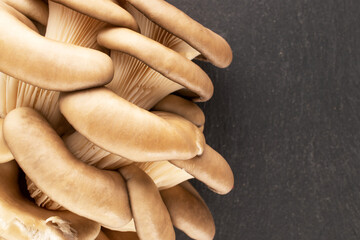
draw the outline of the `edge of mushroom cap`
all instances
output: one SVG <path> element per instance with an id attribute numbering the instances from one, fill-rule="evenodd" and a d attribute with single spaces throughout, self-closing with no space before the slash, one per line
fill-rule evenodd
<path id="1" fill-rule="evenodd" d="M 212 82 L 208 75 L 197 65 L 183 56 L 171 49 L 166 47 L 158 42 L 138 33 L 126 28 L 107 28 L 99 32 L 97 39 L 99 44 L 109 49 L 123 52 L 136 58 L 163 75 L 167 78 L 183 86 L 198 96 L 194 101 L 207 101 L 212 97 L 214 90 Z"/>
<path id="2" fill-rule="evenodd" d="M 132 5 L 152 21 L 176 36 L 182 39 L 197 50 L 202 53 L 203 56 L 213 64 L 218 67 L 223 68 L 229 66 L 232 60 L 232 52 L 230 47 L 224 38 L 205 27 L 191 18 L 179 9 L 163 0 L 126 0 Z"/>
<path id="3" fill-rule="evenodd" d="M 43 25 L 46 26 L 48 18 L 49 12 L 47 5 L 41 0 L 2 0 L 2 1 L 16 9 L 20 12 Z"/>

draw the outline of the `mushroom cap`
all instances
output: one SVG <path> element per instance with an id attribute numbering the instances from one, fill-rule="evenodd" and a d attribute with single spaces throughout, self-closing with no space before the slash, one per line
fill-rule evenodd
<path id="1" fill-rule="evenodd" d="M 103 231 L 100 231 L 100 232 L 96 239 L 94 240 L 110 240 L 105 234 Z"/>
<path id="2" fill-rule="evenodd" d="M 173 113 L 181 116 L 190 121 L 194 124 L 199 127 L 203 126 L 205 122 L 205 116 L 203 112 L 200 107 L 193 102 L 178 96 L 174 95 L 168 95 L 155 105 L 152 110 L 159 111 L 164 111 Z"/>
<path id="3" fill-rule="evenodd" d="M 160 191 L 160 193 L 165 204 L 169 211 L 174 226 L 183 231 L 189 236 L 193 239 L 204 240 L 210 240 L 214 238 L 215 232 L 215 226 L 213 218 L 210 211 L 203 200 L 194 188 L 188 182 L 184 182 L 184 183 L 168 189 Z"/>
<path id="4" fill-rule="evenodd" d="M 3 125 L 4 119 L 0 118 L 0 163 L 4 163 L 13 160 L 14 158 L 5 141 L 3 135 Z"/>
<path id="5" fill-rule="evenodd" d="M 183 12 L 165 1 L 161 0 L 126 0 L 132 5 L 152 21 L 173 34 L 182 39 L 201 53 L 203 58 L 209 61 L 216 66 L 221 67 L 226 67 L 232 62 L 232 52 L 230 47 L 226 41 L 222 37 L 195 21 Z"/>
<path id="6" fill-rule="evenodd" d="M 234 178 L 233 173 L 229 165 L 225 159 L 218 153 L 208 145 L 206 145 L 203 154 L 188 160 L 175 160 L 169 161 L 173 164 L 178 167 L 183 169 L 187 172 L 192 175 L 197 179 L 206 184 L 210 189 L 219 194 L 226 194 L 233 189 L 234 182 Z"/>
<path id="7" fill-rule="evenodd" d="M 31 108 L 17 108 L 8 114 L 3 125 L 4 136 L 7 143 L 16 160 L 29 178 L 46 194 L 52 199 L 67 209 L 79 215 L 100 223 L 102 225 L 112 229 L 117 229 L 128 223 L 131 219 L 131 216 L 125 182 L 118 172 L 101 170 L 86 164 L 75 158 L 67 149 L 61 139 L 41 115 Z"/>
<path id="8" fill-rule="evenodd" d="M 63 0 L 53 0 L 53 1 L 64 5 L 77 11 L 105 22 L 109 23 L 113 25 L 126 27 L 131 29 L 135 31 L 139 30 L 137 23 L 133 16 L 119 5 L 117 4 L 116 0 L 89 0 L 85 1 Z"/>
<path id="9" fill-rule="evenodd" d="M 98 43 L 103 46 L 110 49 L 126 53 L 138 59 L 143 62 L 169 79 L 185 87 L 189 91 L 198 96 L 195 100 L 200 101 L 205 101 L 210 99 L 213 93 L 213 85 L 207 74 L 197 65 L 183 56 L 171 49 L 166 47 L 159 43 L 141 34 L 125 28 L 108 28 L 101 31 L 98 36 Z"/>
<path id="10" fill-rule="evenodd" d="M 15 161 L 0 164 L 0 236 L 6 239 L 26 240 L 31 239 L 60 239 L 65 240 L 74 238 L 88 240 L 94 239 L 98 234 L 100 230 L 100 225 L 94 222 L 76 215 L 67 211 L 51 211 L 38 207 L 24 197 L 20 191 L 18 181 L 18 166 Z"/>
<path id="11" fill-rule="evenodd" d="M 190 122 L 180 117 L 170 114 L 158 112 L 154 114 L 142 109 L 118 96 L 111 91 L 105 88 L 95 88 L 71 93 L 61 94 L 60 101 L 60 110 L 65 117 L 75 129 L 92 142 L 104 149 L 110 152 L 121 156 L 133 161 L 156 161 L 172 159 L 188 159 L 193 157 L 202 153 L 205 142 L 203 134 Z"/>
<path id="12" fill-rule="evenodd" d="M 1 1 L 11 6 L 30 18 L 40 23 L 45 26 L 47 25 L 48 15 L 49 17 L 49 12 L 47 4 L 45 3 L 41 0 L 3 0 Z"/>
<path id="13" fill-rule="evenodd" d="M 175 239 L 175 232 L 169 214 L 165 205 L 162 201 L 160 194 L 155 184 L 147 174 L 134 165 L 130 165 L 120 168 L 119 171 L 126 181 L 126 182 L 130 200 L 132 212 L 138 236 L 142 239 L 153 240 L 168 240 Z"/>
<path id="14" fill-rule="evenodd" d="M 31 84 L 45 89 L 63 91 L 72 91 L 78 89 L 93 87 L 103 85 L 111 81 L 113 74 L 113 65 L 110 57 L 101 52 L 69 44 L 63 43 L 48 39 L 40 35 L 28 27 L 24 23 L 25 19 L 19 16 L 23 16 L 14 9 L 4 3 L 0 2 L 0 22 L 7 22 L 0 26 L 0 40 L 2 43 L 0 46 L 0 71 L 15 78 Z"/>

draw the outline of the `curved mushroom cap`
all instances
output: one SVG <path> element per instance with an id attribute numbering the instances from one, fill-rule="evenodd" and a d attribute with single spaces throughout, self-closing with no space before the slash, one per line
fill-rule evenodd
<path id="1" fill-rule="evenodd" d="M 0 26 L 0 53 L 0 71 L 13 77 L 39 87 L 46 89 L 62 91 L 70 91 L 103 85 L 111 81 L 113 74 L 113 65 L 110 57 L 101 52 L 69 44 L 62 43 L 48 39 L 38 34 L 23 23 L 23 19 L 19 17 L 20 13 L 14 14 L 15 10 L 0 1 L 0 22 L 7 22 Z"/>
<path id="2" fill-rule="evenodd" d="M 15 161 L 0 164 L 0 235 L 6 239 L 26 240 L 31 239 L 49 239 L 60 240 L 77 239 L 92 240 L 97 236 L 100 230 L 100 225 L 94 222 L 76 215 L 67 211 L 49 211 L 38 207 L 23 197 L 20 191 L 18 183 L 18 167 Z"/>
<path id="3" fill-rule="evenodd" d="M 139 240 L 139 238 L 136 233 L 137 232 L 126 232 L 112 231 L 107 229 L 103 229 L 104 234 L 105 233 L 109 240 Z"/>
<path id="4" fill-rule="evenodd" d="M 192 186 L 189 182 L 185 182 L 169 189 L 159 191 L 165 204 L 169 211 L 174 226 L 181 230 L 193 239 L 204 240 L 213 240 L 215 233 L 215 226 L 213 218 L 210 211 L 200 196 Z"/>
<path id="5" fill-rule="evenodd" d="M 89 0 L 85 1 L 63 0 L 53 0 L 53 1 L 64 5 L 77 11 L 100 20 L 117 26 L 121 26 L 129 28 L 138 31 L 138 26 L 133 16 L 117 4 L 115 0 Z"/>
<path id="6" fill-rule="evenodd" d="M 205 122 L 205 116 L 203 112 L 199 106 L 192 102 L 181 97 L 174 95 L 168 95 L 154 106 L 152 110 L 158 111 L 162 111 L 174 113 L 181 116 L 190 121 L 194 124 L 199 127 L 203 126 Z"/>
<path id="7" fill-rule="evenodd" d="M 127 0 L 127 1 L 151 20 L 173 34 L 182 39 L 197 50 L 202 53 L 203 57 L 218 67 L 226 67 L 232 62 L 232 52 L 230 47 L 224 39 L 209 29 L 203 26 L 172 5 L 162 0 Z"/>
<path id="8" fill-rule="evenodd" d="M 63 206 L 67 209 L 77 214 L 98 222 L 104 226 L 113 229 L 117 229 L 129 222 L 131 219 L 131 215 L 125 183 L 120 174 L 116 172 L 101 170 L 89 166 L 75 158 L 67 149 L 61 139 L 41 115 L 34 110 L 29 108 L 17 108 L 8 114 L 5 119 L 3 127 L 5 139 L 9 147 L 15 158 L 28 177 L 45 193 L 52 199 Z"/>
<path id="9" fill-rule="evenodd" d="M 195 101 L 205 101 L 210 99 L 213 93 L 213 85 L 207 74 L 197 65 L 176 52 L 151 39 L 131 30 L 124 28 L 108 28 L 100 32 L 97 39 L 99 44 L 107 48 L 128 54 L 138 59 L 171 80 L 185 87 L 189 91 L 196 95 Z"/>
<path id="10" fill-rule="evenodd" d="M 1 117 L 0 120 L 0 163 L 2 163 L 10 161 L 14 159 L 14 158 L 7 145 L 3 137 L 3 123 L 4 121 Z"/>
<path id="11" fill-rule="evenodd" d="M 197 179 L 206 184 L 210 189 L 219 194 L 226 194 L 233 189 L 234 182 L 234 178 L 233 173 L 230 167 L 225 159 L 218 153 L 213 149 L 210 146 L 206 145 L 203 153 L 201 156 L 197 156 L 189 160 L 175 160 L 169 161 L 173 164 L 178 167 L 183 169 L 193 176 Z"/>
<path id="12" fill-rule="evenodd" d="M 129 194 L 132 212 L 138 236 L 142 239 L 153 240 L 166 240 L 175 239 L 175 234 L 169 214 L 163 202 L 156 186 L 149 176 L 137 167 L 133 165 L 129 165 L 119 169 L 119 171 L 126 180 L 127 187 Z"/>
<path id="13" fill-rule="evenodd" d="M 2 1 L 16 9 L 20 12 L 32 19 L 40 23 L 45 26 L 47 25 L 48 17 L 49 13 L 48 6 L 41 0 L 2 0 Z"/>
<path id="14" fill-rule="evenodd" d="M 108 151 L 134 161 L 152 161 L 172 159 L 188 159 L 194 156 L 202 154 L 204 142 L 204 136 L 195 126 L 188 121 L 177 116 L 158 112 L 156 115 L 138 107 L 121 98 L 111 91 L 105 88 L 95 88 L 71 93 L 61 94 L 60 101 L 60 109 L 62 113 L 74 128 L 88 139 L 100 147 Z"/>

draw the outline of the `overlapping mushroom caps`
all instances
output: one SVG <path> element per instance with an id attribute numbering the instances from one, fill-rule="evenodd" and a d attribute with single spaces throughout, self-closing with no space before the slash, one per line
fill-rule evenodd
<path id="1" fill-rule="evenodd" d="M 220 67 L 226 67 L 232 60 L 231 50 L 224 39 L 194 21 L 179 10 L 164 1 L 158 0 L 144 1 L 140 0 L 120 1 L 120 5 L 112 0 L 97 0 L 87 4 L 77 1 L 65 0 L 49 1 L 50 14 L 48 22 L 43 20 L 46 13 L 34 14 L 34 8 L 26 8 L 27 1 L 7 0 L 12 7 L 0 2 L 0 18 L 8 20 L 15 28 L 14 34 L 0 38 L 8 48 L 12 48 L 12 42 L 21 35 L 28 36 L 35 47 L 32 51 L 26 43 L 22 49 L 25 53 L 38 55 L 40 43 L 45 45 L 45 50 L 53 47 L 49 53 L 54 57 L 59 57 L 52 68 L 47 69 L 44 61 L 49 58 L 40 58 L 36 65 L 24 64 L 23 68 L 15 70 L 13 61 L 6 62 L 5 58 L 11 56 L 8 49 L 0 60 L 0 71 L 5 72 L 0 82 L 2 98 L 0 109 L 2 119 L 15 107 L 27 106 L 40 110 L 52 127 L 38 113 L 26 108 L 16 109 L 6 117 L 4 128 L 6 141 L 0 141 L 0 162 L 9 161 L 14 156 L 28 176 L 28 186 L 37 203 L 51 209 L 67 209 L 93 220 L 113 230 L 137 230 L 137 234 L 132 234 L 125 236 L 134 239 L 174 239 L 172 224 L 186 232 L 189 236 L 199 239 L 212 239 L 214 232 L 214 224 L 210 213 L 200 196 L 188 184 L 176 185 L 194 176 L 222 195 L 232 189 L 233 179 L 231 169 L 221 155 L 205 144 L 202 132 L 205 120 L 202 111 L 191 101 L 169 94 L 176 91 L 180 94 L 195 101 L 207 101 L 211 96 L 214 88 L 206 73 L 190 60 L 196 58 L 209 61 Z M 58 110 L 60 91 L 70 91 L 79 89 L 87 90 L 61 94 L 60 110 L 77 131 L 63 135 L 64 144 L 53 128 L 60 134 L 71 129 Z M 104 194 L 109 197 L 111 192 L 123 199 L 120 205 L 108 199 L 98 201 L 97 194 L 104 185 L 110 185 Z M 97 239 L 123 239 L 124 234 L 104 229 Z M 35 26 L 21 12 L 46 26 L 46 39 L 38 34 Z M 28 58 L 17 51 L 14 58 L 23 62 Z M 37 153 L 30 150 L 44 144 L 47 148 Z M 50 180 L 52 176 L 65 179 L 63 184 Z M 107 51 L 103 47 L 110 49 L 111 62 L 101 51 Z M 91 58 L 84 62 L 78 54 L 86 53 Z M 104 87 L 91 89 L 86 88 L 101 86 L 111 81 L 113 68 L 115 72 L 112 81 Z M 122 27 L 108 27 L 97 34 L 108 23 Z M 74 51 L 75 57 L 71 60 L 66 51 Z M 70 77 L 74 77 L 73 86 L 67 86 Z M 89 173 L 98 176 L 98 181 L 87 176 Z M 51 166 L 56 166 L 51 173 L 44 170 Z M 72 61 L 79 61 L 74 65 L 75 70 L 69 67 Z M 105 170 L 98 170 L 79 161 L 86 163 Z M 46 68 L 45 72 L 39 72 L 39 66 Z M 149 199 L 144 203 L 139 203 L 141 198 Z M 145 211 L 150 216 L 143 220 Z M 101 60 L 103 65 L 94 67 Z M 33 135 L 40 136 L 33 142 Z M 83 46 L 76 47 L 67 43 Z M 66 8 L 72 8 L 84 14 Z M 91 199 L 87 204 L 84 199 Z M 98 207 L 103 202 L 106 206 Z M 58 53 L 59 48 L 65 52 Z M 175 14 L 178 18 L 169 17 Z M 148 112 L 153 107 L 154 112 Z M 160 196 L 158 188 L 162 189 Z M 156 202 L 158 208 L 153 207 Z"/>

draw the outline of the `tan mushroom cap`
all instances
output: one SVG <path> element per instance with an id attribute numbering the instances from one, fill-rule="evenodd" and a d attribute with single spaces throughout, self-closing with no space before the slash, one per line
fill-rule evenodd
<path id="1" fill-rule="evenodd" d="M 109 240 L 139 240 L 139 238 L 135 232 L 121 232 L 113 231 L 106 229 L 101 230 L 105 233 Z"/>
<path id="2" fill-rule="evenodd" d="M 92 240 L 97 236 L 100 230 L 100 225 L 94 222 L 76 215 L 67 211 L 51 211 L 38 207 L 24 197 L 20 191 L 18 181 L 18 166 L 15 161 L 0 164 L 0 237 L 7 239 L 25 240 L 32 239 L 48 239 L 61 240 L 76 239 Z"/>
<path id="3" fill-rule="evenodd" d="M 155 184 L 147 174 L 137 167 L 133 165 L 129 165 L 119 169 L 119 171 L 122 175 L 125 178 L 130 199 L 131 207 L 137 233 L 140 239 L 153 240 L 168 240 L 175 239 L 175 232 L 167 209 L 161 198 L 160 194 Z"/>
<path id="4" fill-rule="evenodd" d="M 125 182 L 119 173 L 112 171 L 99 170 L 84 163 L 74 157 L 67 149 L 61 139 L 41 115 L 34 110 L 29 108 L 17 108 L 8 114 L 3 125 L 4 136 L 7 143 L 16 160 L 29 178 L 45 193 L 52 199 L 69 210 L 79 215 L 100 223 L 102 225 L 112 229 L 117 229 L 126 224 L 131 220 L 131 216 Z"/>
<path id="5" fill-rule="evenodd" d="M 182 39 L 197 50 L 202 53 L 203 57 L 218 67 L 226 67 L 232 62 L 232 52 L 230 47 L 224 39 L 209 29 L 203 26 L 172 5 L 163 0 L 126 0 L 132 5 L 152 21 L 173 34 Z"/>
<path id="6" fill-rule="evenodd" d="M 93 87 L 103 85 L 111 81 L 113 74 L 113 65 L 110 57 L 103 53 L 93 50 L 69 44 L 62 43 L 47 39 L 26 26 L 23 22 L 24 19 L 20 18 L 21 13 L 15 14 L 16 10 L 10 7 L 4 3 L 0 2 L 0 22 L 4 22 L 8 23 L 0 26 L 0 40 L 3 44 L 0 45 L 0 71 L 15 78 L 45 89 L 64 91 L 72 91 L 78 89 Z"/>
<path id="7" fill-rule="evenodd" d="M 0 119 L 0 163 L 2 163 L 10 161 L 14 159 L 14 158 L 7 145 L 4 139 L 3 134 L 3 123 L 4 121 L 1 117 Z"/>
<path id="8" fill-rule="evenodd" d="M 210 99 L 213 93 L 213 84 L 208 76 L 199 66 L 176 52 L 149 38 L 129 29 L 123 28 L 107 28 L 99 33 L 98 38 L 98 43 L 103 46 L 110 49 L 126 53 L 138 59 L 143 62 L 169 79 L 185 87 L 189 91 L 196 95 L 194 101 L 206 101 Z"/>
<path id="9" fill-rule="evenodd" d="M 205 142 L 203 134 L 190 122 L 180 117 L 170 114 L 158 112 L 156 115 L 138 107 L 118 96 L 110 90 L 103 88 L 96 88 L 76 92 L 63 94 L 60 96 L 60 109 L 62 113 L 74 128 L 93 143 L 102 148 L 110 152 L 121 156 L 133 161 L 156 161 L 172 159 L 188 159 L 198 155 L 202 154 L 203 148 Z"/>
<path id="10" fill-rule="evenodd" d="M 159 111 L 164 111 L 174 113 L 181 116 L 190 121 L 194 124 L 199 127 L 203 126 L 205 122 L 205 116 L 203 112 L 200 107 L 193 102 L 178 96 L 174 95 L 168 95 L 155 105 L 152 109 L 152 110 Z"/>
<path id="11" fill-rule="evenodd" d="M 116 0 L 89 0 L 85 1 L 71 0 L 54 0 L 54 2 L 57 2 L 82 13 L 100 20 L 117 26 L 121 26 L 129 28 L 138 31 L 138 26 L 133 16 L 120 6 L 118 5 Z"/>
<path id="12" fill-rule="evenodd" d="M 165 204 L 169 211 L 174 226 L 181 230 L 193 239 L 204 240 L 213 240 L 215 233 L 215 226 L 213 218 L 210 211 L 203 200 L 194 188 L 193 188 L 189 182 L 185 182 L 169 189 L 159 191 Z"/>
<path id="13" fill-rule="evenodd" d="M 99 235 L 97 236 L 95 240 L 110 240 L 104 233 L 103 231 L 100 231 Z"/>
<path id="14" fill-rule="evenodd" d="M 233 173 L 229 165 L 225 159 L 218 153 L 208 145 L 206 145 L 203 153 L 201 156 L 197 156 L 189 160 L 184 161 L 182 160 L 175 160 L 169 161 L 173 164 L 178 167 L 183 169 L 200 181 L 206 184 L 210 189 L 219 194 L 226 194 L 233 189 L 234 182 L 234 178 Z"/>
<path id="15" fill-rule="evenodd" d="M 1 1 L 11 6 L 30 18 L 40 23 L 45 26 L 47 25 L 48 17 L 49 13 L 47 4 L 45 3 L 41 0 L 3 0 Z"/>

